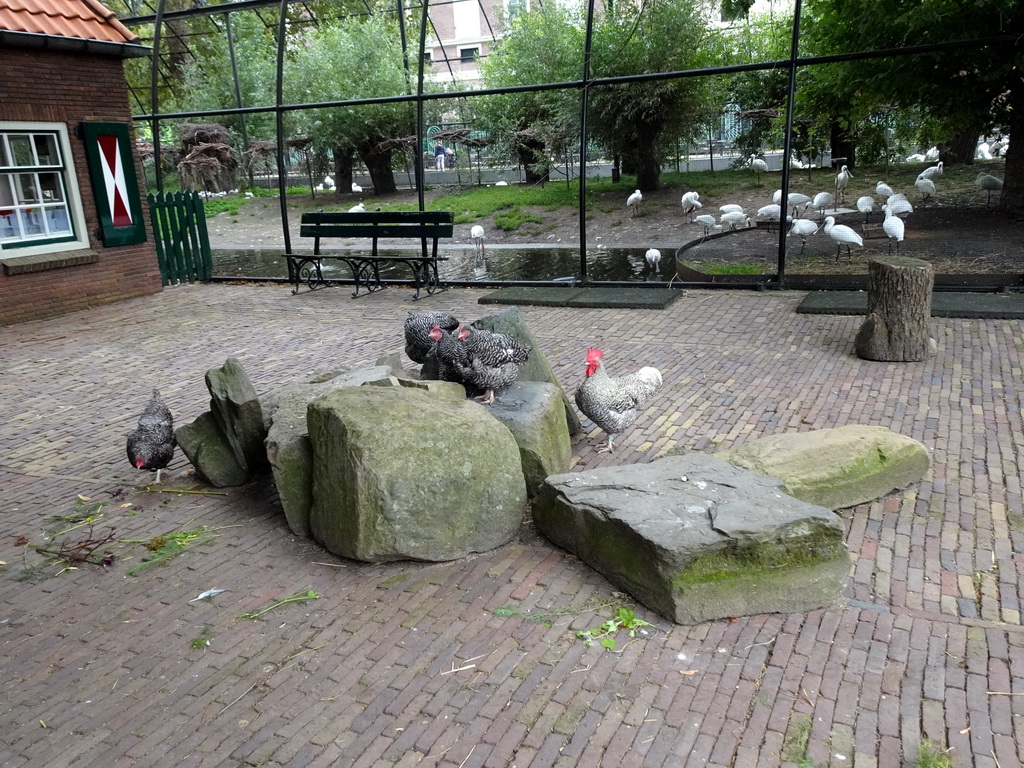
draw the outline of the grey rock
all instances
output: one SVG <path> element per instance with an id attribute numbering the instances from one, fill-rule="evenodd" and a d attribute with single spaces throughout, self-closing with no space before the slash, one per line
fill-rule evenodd
<path id="1" fill-rule="evenodd" d="M 533 517 L 539 531 L 557 545 L 574 553 L 644 605 L 676 623 L 690 624 L 721 618 L 773 612 L 803 612 L 837 603 L 851 570 L 840 519 L 828 509 L 803 502 L 783 492 L 779 481 L 698 452 L 644 463 L 548 477 L 533 506 Z"/>
<path id="2" fill-rule="evenodd" d="M 249 473 L 238 462 L 234 451 L 222 431 L 214 415 L 209 411 L 203 413 L 191 423 L 181 426 L 174 432 L 178 445 L 193 466 L 198 476 L 215 487 L 226 487 L 244 484 L 249 479 Z"/>
<path id="3" fill-rule="evenodd" d="M 518 444 L 529 497 L 536 496 L 548 475 L 563 473 L 569 469 L 572 455 L 571 444 L 558 387 L 545 382 L 516 381 L 508 389 L 501 393 L 488 410 L 492 415 L 510 429 Z"/>
<path id="4" fill-rule="evenodd" d="M 391 368 L 386 366 L 374 366 L 368 368 L 348 369 L 318 373 L 308 381 L 291 383 L 270 392 L 263 397 L 263 410 L 269 424 L 265 445 L 265 449 L 288 526 L 297 535 L 310 536 L 309 520 L 312 498 L 313 460 L 306 419 L 308 403 L 327 392 L 344 387 L 354 387 L 369 383 L 392 383 Z"/>
<path id="5" fill-rule="evenodd" d="M 210 369 L 206 374 L 206 383 L 211 395 L 211 411 L 235 455 L 238 464 L 250 473 L 265 469 L 267 462 L 263 444 L 266 432 L 260 400 L 252 383 L 241 364 L 236 358 L 230 357 L 221 368 Z"/>
<path id="6" fill-rule="evenodd" d="M 716 456 L 737 465 L 779 479 L 787 493 L 804 501 L 833 509 L 847 508 L 876 499 L 920 481 L 930 467 L 930 455 L 922 443 L 879 426 L 849 425 L 838 428 L 780 434 L 754 439 L 734 448 L 716 452 Z"/>
<path id="7" fill-rule="evenodd" d="M 554 372 L 543 353 L 539 344 L 526 325 L 516 306 L 509 306 L 495 314 L 479 318 L 472 323 L 473 327 L 497 333 L 507 334 L 531 348 L 530 358 L 519 369 L 518 381 L 547 382 L 557 387 L 563 402 L 567 427 L 570 435 L 577 435 L 582 429 L 581 422 L 569 399 L 563 390 Z"/>
<path id="8" fill-rule="evenodd" d="M 406 387 L 361 387 L 336 389 L 309 403 L 307 418 L 313 456 L 313 505 L 310 520 L 312 536 L 331 552 L 344 557 L 370 562 L 404 559 L 444 561 L 495 548 L 511 540 L 521 525 L 526 507 L 526 488 L 518 447 L 512 433 L 476 402 L 439 398 L 430 393 Z"/>

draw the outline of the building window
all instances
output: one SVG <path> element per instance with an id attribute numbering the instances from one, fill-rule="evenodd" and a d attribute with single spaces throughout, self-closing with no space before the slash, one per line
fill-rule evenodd
<path id="1" fill-rule="evenodd" d="M 28 254 L 67 249 L 68 242 L 74 247 L 87 247 L 74 169 L 70 165 L 70 150 L 65 126 L 61 124 L 0 123 L 0 250 Z"/>
<path id="2" fill-rule="evenodd" d="M 433 60 L 431 51 L 424 51 L 422 57 L 423 55 L 423 63 L 428 65 L 431 64 Z"/>
<path id="3" fill-rule="evenodd" d="M 479 56 L 479 47 L 472 47 L 470 48 L 460 48 L 460 60 L 464 63 L 473 63 Z"/>

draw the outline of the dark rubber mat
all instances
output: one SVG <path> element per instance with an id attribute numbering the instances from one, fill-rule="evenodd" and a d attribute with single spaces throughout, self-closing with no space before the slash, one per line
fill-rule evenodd
<path id="1" fill-rule="evenodd" d="M 934 292 L 932 298 L 932 317 L 943 317 L 998 319 L 1024 319 L 1024 293 Z M 858 291 L 815 291 L 807 294 L 795 310 L 799 313 L 810 314 L 861 315 L 866 313 L 867 293 Z"/>
<path id="2" fill-rule="evenodd" d="M 632 308 L 663 309 L 680 297 L 681 291 L 672 289 L 654 288 L 608 287 L 577 288 L 539 287 L 516 287 L 512 286 L 479 298 L 479 304 L 503 304 L 549 306 L 564 306 L 584 308 Z"/>

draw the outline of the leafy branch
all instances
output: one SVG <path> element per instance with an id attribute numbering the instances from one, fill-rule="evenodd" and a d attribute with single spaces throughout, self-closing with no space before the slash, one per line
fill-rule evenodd
<path id="1" fill-rule="evenodd" d="M 616 641 L 613 635 L 617 634 L 620 629 L 627 629 L 629 638 L 634 638 L 637 630 L 643 631 L 643 627 L 652 627 L 653 625 L 636 617 L 635 613 L 631 608 L 620 607 L 615 617 L 591 629 L 576 632 L 576 636 L 584 641 L 588 647 L 596 640 L 604 648 L 612 650 L 616 647 Z"/>
<path id="2" fill-rule="evenodd" d="M 74 543 L 62 542 L 58 549 L 52 549 L 39 545 L 34 545 L 33 549 L 38 553 L 55 557 L 59 563 L 63 563 L 66 569 L 73 569 L 82 564 L 96 565 L 104 568 L 113 564 L 115 556 L 102 550 L 116 541 L 114 528 L 110 528 L 110 533 L 102 538 L 94 538 L 91 524 L 86 538 Z"/>
<path id="3" fill-rule="evenodd" d="M 237 525 L 216 527 L 212 528 L 202 524 L 198 529 L 174 531 L 148 539 L 122 540 L 122 543 L 144 543 L 149 552 L 140 562 L 126 572 L 130 575 L 136 575 L 151 566 L 168 561 L 181 554 L 189 544 L 197 546 L 208 543 L 220 535 L 214 532 L 224 528 L 241 527 Z"/>
<path id="4" fill-rule="evenodd" d="M 304 602 L 310 600 L 319 599 L 323 596 L 311 589 L 304 592 L 298 592 L 286 598 L 277 600 L 262 608 L 253 612 L 243 613 L 240 618 L 254 620 L 259 618 L 266 613 L 288 603 L 299 602 Z"/>

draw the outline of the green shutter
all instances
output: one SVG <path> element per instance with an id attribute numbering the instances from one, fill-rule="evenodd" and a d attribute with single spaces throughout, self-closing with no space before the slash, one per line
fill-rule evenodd
<path id="1" fill-rule="evenodd" d="M 137 181 L 129 127 L 127 123 L 99 122 L 81 122 L 81 137 L 84 142 L 93 193 L 100 220 L 101 237 L 106 247 L 146 242 L 146 231 Z"/>

